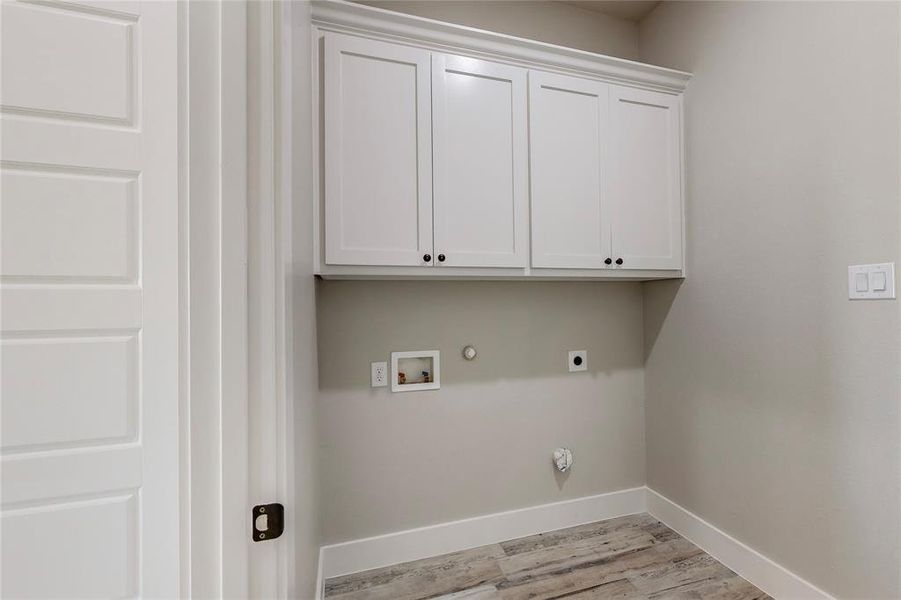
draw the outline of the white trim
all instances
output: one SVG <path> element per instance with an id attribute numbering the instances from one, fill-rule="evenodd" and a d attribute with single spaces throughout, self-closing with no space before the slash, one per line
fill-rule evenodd
<path id="1" fill-rule="evenodd" d="M 315 592 L 315 600 L 323 600 L 325 594 L 324 587 L 325 583 L 324 570 L 324 547 L 320 547 L 318 558 L 317 574 Z"/>
<path id="2" fill-rule="evenodd" d="M 801 599 L 834 600 L 832 596 L 753 549 L 684 508 L 651 489 L 647 488 L 647 512 L 681 535 L 701 548 L 729 568 L 774 598 Z"/>
<path id="3" fill-rule="evenodd" d="M 479 57 L 535 68 L 545 68 L 614 82 L 676 93 L 683 91 L 692 74 L 680 71 L 493 32 L 336 0 L 313 0 L 312 5 L 312 23 L 321 29 L 355 34 L 376 39 L 383 39 L 457 53 L 461 52 Z"/>
<path id="4" fill-rule="evenodd" d="M 329 578 L 431 557 L 526 536 L 637 513 L 647 512 L 772 597 L 788 599 L 835 600 L 832 596 L 696 515 L 647 487 L 629 489 L 466 519 L 325 546 L 320 549 L 316 588 L 317 600 L 323 597 L 325 580 Z"/>
<path id="5" fill-rule="evenodd" d="M 179 527 L 180 531 L 179 560 L 179 594 L 181 598 L 190 598 L 192 589 L 191 502 L 191 407 L 190 403 L 191 379 L 191 312 L 191 294 L 190 279 L 191 271 L 190 250 L 191 240 L 190 217 L 190 173 L 189 48 L 189 15 L 187 3 L 179 3 L 178 8 L 178 134 L 179 274 L 179 412 Z"/>
<path id="6" fill-rule="evenodd" d="M 250 489 L 249 412 L 248 251 L 247 154 L 247 5 L 243 2 L 226 2 L 221 5 L 219 16 L 220 117 L 218 166 L 220 170 L 219 192 L 221 200 L 219 250 L 221 265 L 219 305 L 220 309 L 220 346 L 219 350 L 221 426 L 219 444 L 221 460 L 221 488 L 220 492 L 222 549 L 222 596 L 226 598 L 246 595 L 250 589 L 250 545 L 247 540 L 250 527 L 249 500 Z"/>
<path id="7" fill-rule="evenodd" d="M 564 269 L 527 267 L 523 268 L 435 267 L 393 267 L 365 266 L 365 274 L 358 266 L 334 265 L 318 265 L 316 274 L 325 279 L 357 279 L 396 280 L 412 279 L 421 280 L 506 280 L 511 281 L 526 280 L 530 281 L 591 280 L 645 281 L 649 280 L 683 278 L 684 274 L 682 270 L 649 270 L 600 268 L 594 269 Z"/>
<path id="8" fill-rule="evenodd" d="M 278 400 L 277 405 L 278 451 L 277 496 L 288 509 L 292 526 L 296 521 L 294 422 L 294 384 L 293 323 L 294 300 L 292 279 L 294 275 L 292 254 L 294 241 L 292 235 L 293 228 L 292 179 L 293 154 L 292 139 L 293 99 L 292 74 L 292 4 L 287 2 L 273 2 L 274 116 L 274 200 L 276 208 L 275 282 L 276 288 L 275 311 Z M 288 527 L 279 550 L 279 599 L 296 598 L 296 531 L 294 527 Z"/>
<path id="9" fill-rule="evenodd" d="M 285 55 L 290 56 L 290 46 L 284 46 L 282 17 L 289 6 L 269 0 L 247 3 L 248 151 L 248 226 L 249 394 L 248 428 L 249 434 L 249 505 L 280 501 L 286 508 L 286 523 L 292 523 L 294 511 L 293 479 L 292 422 L 288 415 L 291 369 L 287 357 L 291 331 L 287 324 L 290 318 L 289 260 L 290 256 L 290 196 L 284 192 L 290 187 L 290 170 L 285 168 L 285 159 L 290 160 L 290 113 L 285 109 L 290 86 L 285 90 Z M 294 529 L 288 526 L 279 540 L 253 544 L 249 558 L 249 598 L 289 599 L 294 587 Z"/>
<path id="10" fill-rule="evenodd" d="M 460 520 L 321 547 L 320 556 L 320 578 L 317 589 L 321 589 L 324 579 L 467 549 L 549 531 L 646 511 L 646 487 L 623 490 Z"/>
<path id="11" fill-rule="evenodd" d="M 180 152 L 184 172 L 180 184 L 189 204 L 184 212 L 186 280 L 181 303 L 190 310 L 183 323 L 187 338 L 181 345 L 189 375 L 182 392 L 188 394 L 184 415 L 189 423 L 189 436 L 182 441 L 190 452 L 187 496 L 191 530 L 183 533 L 190 556 L 182 561 L 183 577 L 182 593 L 195 597 L 246 597 L 248 582 L 248 510 L 247 416 L 248 406 L 247 385 L 246 162 L 246 4 L 236 3 L 189 3 L 182 10 L 182 68 L 187 69 L 181 86 Z"/>

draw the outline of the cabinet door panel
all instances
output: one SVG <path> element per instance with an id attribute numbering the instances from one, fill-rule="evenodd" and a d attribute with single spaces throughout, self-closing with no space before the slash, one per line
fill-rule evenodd
<path id="1" fill-rule="evenodd" d="M 434 157 L 434 252 L 447 258 L 439 265 L 469 267 L 525 267 L 527 260 L 528 161 L 526 102 L 526 70 L 465 57 L 436 54 L 432 57 Z"/>
<path id="2" fill-rule="evenodd" d="M 610 195 L 612 211 L 612 245 L 614 257 L 623 259 L 623 269 L 678 269 L 682 267 L 681 145 L 680 136 L 680 98 L 673 95 L 611 85 L 611 124 L 612 130 Z"/>
<path id="3" fill-rule="evenodd" d="M 432 253 L 430 52 L 423 50 L 336 34 L 326 34 L 324 42 L 325 252 L 326 264 L 408 266 L 424 264 L 423 255 Z"/>
<path id="4" fill-rule="evenodd" d="M 610 256 L 609 222 L 605 188 L 607 173 L 605 168 L 608 123 L 608 86 L 602 83 L 565 76 L 532 71 L 530 75 L 531 224 L 532 230 L 532 265 L 536 267 L 559 268 L 605 268 L 604 260 Z"/>

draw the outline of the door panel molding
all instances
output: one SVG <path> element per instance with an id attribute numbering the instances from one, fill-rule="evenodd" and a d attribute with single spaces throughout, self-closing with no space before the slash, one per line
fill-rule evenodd
<path id="1" fill-rule="evenodd" d="M 0 165 L 4 198 L 0 290 L 4 307 L 0 329 L 4 357 L 2 421 L 6 430 L 2 452 L 3 597 L 176 597 L 179 592 L 179 310 L 178 15 L 176 3 L 121 3 L 114 12 L 86 4 L 3 2 L 3 28 L 2 143 Z M 55 536 L 66 535 L 66 544 L 46 544 Z"/>

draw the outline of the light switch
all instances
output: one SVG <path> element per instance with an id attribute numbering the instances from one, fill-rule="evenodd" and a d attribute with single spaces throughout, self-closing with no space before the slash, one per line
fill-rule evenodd
<path id="1" fill-rule="evenodd" d="M 854 300 L 863 300 L 870 299 L 874 300 L 895 298 L 894 271 L 894 263 L 881 263 L 879 264 L 855 265 L 848 267 L 848 298 Z"/>

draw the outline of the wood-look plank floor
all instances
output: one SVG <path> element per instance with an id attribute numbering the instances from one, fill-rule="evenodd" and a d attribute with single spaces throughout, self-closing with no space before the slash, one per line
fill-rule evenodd
<path id="1" fill-rule="evenodd" d="M 436 557 L 329 579 L 324 583 L 327 600 L 486 600 L 555 599 L 578 600 L 615 599 L 632 600 L 772 600 L 768 596 L 651 516 L 640 514 L 559 530 Z"/>

